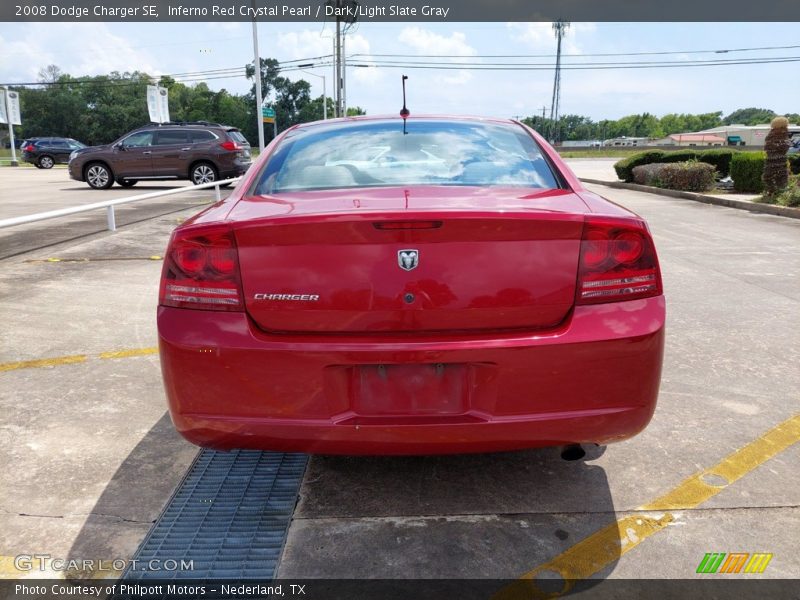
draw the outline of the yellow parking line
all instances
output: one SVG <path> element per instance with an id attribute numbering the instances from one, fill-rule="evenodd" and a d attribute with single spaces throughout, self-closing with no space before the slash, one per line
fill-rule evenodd
<path id="1" fill-rule="evenodd" d="M 54 358 L 23 361 L 4 363 L 0 364 L 0 372 L 5 371 L 9 371 L 18 369 L 39 368 L 57 366 L 68 364 L 80 363 L 84 362 L 89 358 L 85 355 L 72 355 Z"/>
<path id="2" fill-rule="evenodd" d="M 104 352 L 96 355 L 74 355 L 42 359 L 4 363 L 0 363 L 0 372 L 22 369 L 51 367 L 85 362 L 91 359 L 114 359 L 135 357 L 156 354 L 158 353 L 158 347 L 143 348 Z"/>
<path id="3" fill-rule="evenodd" d="M 623 517 L 579 542 L 551 560 L 520 576 L 518 581 L 506 587 L 494 596 L 494 600 L 502 600 L 558 597 L 569 591 L 577 580 L 588 578 L 601 570 L 635 547 L 648 537 L 666 528 L 675 518 L 669 511 L 695 508 L 715 495 L 742 477 L 800 440 L 800 415 L 795 415 L 776 426 L 752 442 L 731 454 L 714 466 L 691 476 L 662 496 L 635 509 L 658 514 L 654 517 L 636 514 Z M 559 592 L 545 592 L 536 585 L 536 577 L 555 574 L 563 580 L 563 589 Z"/>
<path id="4" fill-rule="evenodd" d="M 106 359 L 127 358 L 131 357 L 149 355 L 158 353 L 158 347 L 150 347 L 148 348 L 133 349 L 127 350 L 106 352 L 99 354 L 99 358 Z"/>

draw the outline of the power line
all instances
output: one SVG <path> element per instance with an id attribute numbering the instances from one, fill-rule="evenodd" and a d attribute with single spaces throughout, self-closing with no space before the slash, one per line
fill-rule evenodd
<path id="1" fill-rule="evenodd" d="M 597 70 L 620 69 L 674 68 L 691 67 L 751 65 L 795 62 L 800 61 L 800 56 L 754 59 L 745 59 L 726 61 L 692 61 L 655 63 L 651 62 L 635 63 L 596 63 L 592 65 L 562 65 L 560 70 Z M 389 64 L 375 61 L 368 63 L 351 63 L 350 66 L 364 68 L 396 68 L 442 70 L 530 71 L 540 71 L 553 70 L 554 66 L 550 64 L 533 65 L 524 63 L 505 66 L 494 66 L 477 63 L 393 63 Z"/>
<path id="2" fill-rule="evenodd" d="M 571 54 L 562 53 L 562 58 L 567 57 L 573 58 L 588 57 L 640 56 L 659 55 L 693 54 L 714 53 L 720 54 L 724 53 L 758 51 L 794 49 L 800 48 L 800 45 L 787 45 L 785 46 L 777 46 L 727 49 L 687 50 L 640 52 L 606 53 L 593 53 Z M 473 55 L 468 56 L 462 55 L 424 54 L 371 54 L 357 53 L 348 57 L 384 57 L 407 58 L 555 58 L 556 54 L 513 54 L 505 55 L 501 54 Z"/>
<path id="3" fill-rule="evenodd" d="M 773 57 L 759 57 L 728 59 L 713 59 L 678 61 L 633 61 L 591 62 L 572 64 L 572 68 L 603 66 L 623 66 L 636 65 L 649 66 L 672 65 L 744 63 L 756 63 L 776 59 L 794 58 L 796 57 L 777 56 Z M 483 67 L 540 67 L 553 68 L 553 62 L 526 63 L 522 62 L 480 62 L 426 61 L 391 61 L 375 60 L 368 63 L 378 66 L 390 66 L 394 65 L 405 66 L 409 65 L 424 66 L 441 66 L 464 67 L 476 66 Z"/>
<path id="4" fill-rule="evenodd" d="M 15 87 L 50 86 L 92 85 L 98 87 L 133 86 L 148 84 L 153 80 L 158 80 L 164 77 L 168 77 L 174 79 L 176 83 L 185 83 L 191 81 L 203 81 L 210 80 L 240 78 L 245 75 L 247 66 L 244 66 L 191 72 L 141 76 L 139 79 L 99 80 L 90 78 L 82 79 L 73 79 L 65 81 L 45 82 L 16 82 L 0 83 L 0 85 Z M 285 67 L 278 66 L 278 72 L 292 72 L 301 70 L 299 65 L 291 64 Z M 328 66 L 325 62 L 318 66 Z"/>

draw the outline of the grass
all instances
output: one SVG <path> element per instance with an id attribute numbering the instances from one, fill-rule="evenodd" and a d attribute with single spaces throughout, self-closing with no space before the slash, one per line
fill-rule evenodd
<path id="1" fill-rule="evenodd" d="M 625 148 L 602 148 L 581 150 L 557 149 L 562 158 L 625 158 L 634 154 L 641 152 L 647 148 L 642 147 L 629 147 Z"/>

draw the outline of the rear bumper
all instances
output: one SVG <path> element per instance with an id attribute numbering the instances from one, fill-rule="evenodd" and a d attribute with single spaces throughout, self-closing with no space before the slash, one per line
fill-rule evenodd
<path id="1" fill-rule="evenodd" d="M 240 159 L 235 159 L 232 164 L 226 167 L 222 167 L 219 174 L 221 179 L 233 178 L 244 175 L 253 163 L 249 161 L 244 161 Z"/>
<path id="2" fill-rule="evenodd" d="M 579 307 L 558 330 L 545 333 L 413 337 L 389 336 L 291 336 L 266 334 L 253 325 L 245 313 L 227 313 L 159 307 L 158 320 L 162 368 L 172 420 L 182 435 L 195 444 L 221 449 L 244 448 L 343 454 L 428 454 L 497 451 L 573 443 L 608 443 L 634 436 L 647 425 L 655 409 L 663 357 L 665 304 L 663 297 L 612 304 Z M 365 365 L 402 365 L 406 364 L 466 365 L 463 409 L 446 413 L 363 411 L 364 401 L 354 397 L 354 375 Z"/>

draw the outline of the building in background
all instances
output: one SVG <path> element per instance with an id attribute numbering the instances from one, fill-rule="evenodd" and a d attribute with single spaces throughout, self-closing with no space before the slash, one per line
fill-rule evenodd
<path id="1" fill-rule="evenodd" d="M 689 133 L 687 134 L 673 134 L 662 140 L 657 141 L 658 145 L 674 145 L 684 147 L 706 146 L 710 147 L 727 145 L 727 140 L 719 135 L 707 133 Z"/>
<path id="2" fill-rule="evenodd" d="M 752 146 L 763 147 L 765 142 L 766 135 L 770 130 L 770 124 L 765 124 L 752 126 L 740 125 L 733 125 L 721 126 L 699 132 L 697 134 L 708 134 L 718 136 L 724 138 L 725 142 L 723 145 L 734 146 Z M 800 125 L 789 125 L 789 130 L 790 136 L 800 136 Z"/>

